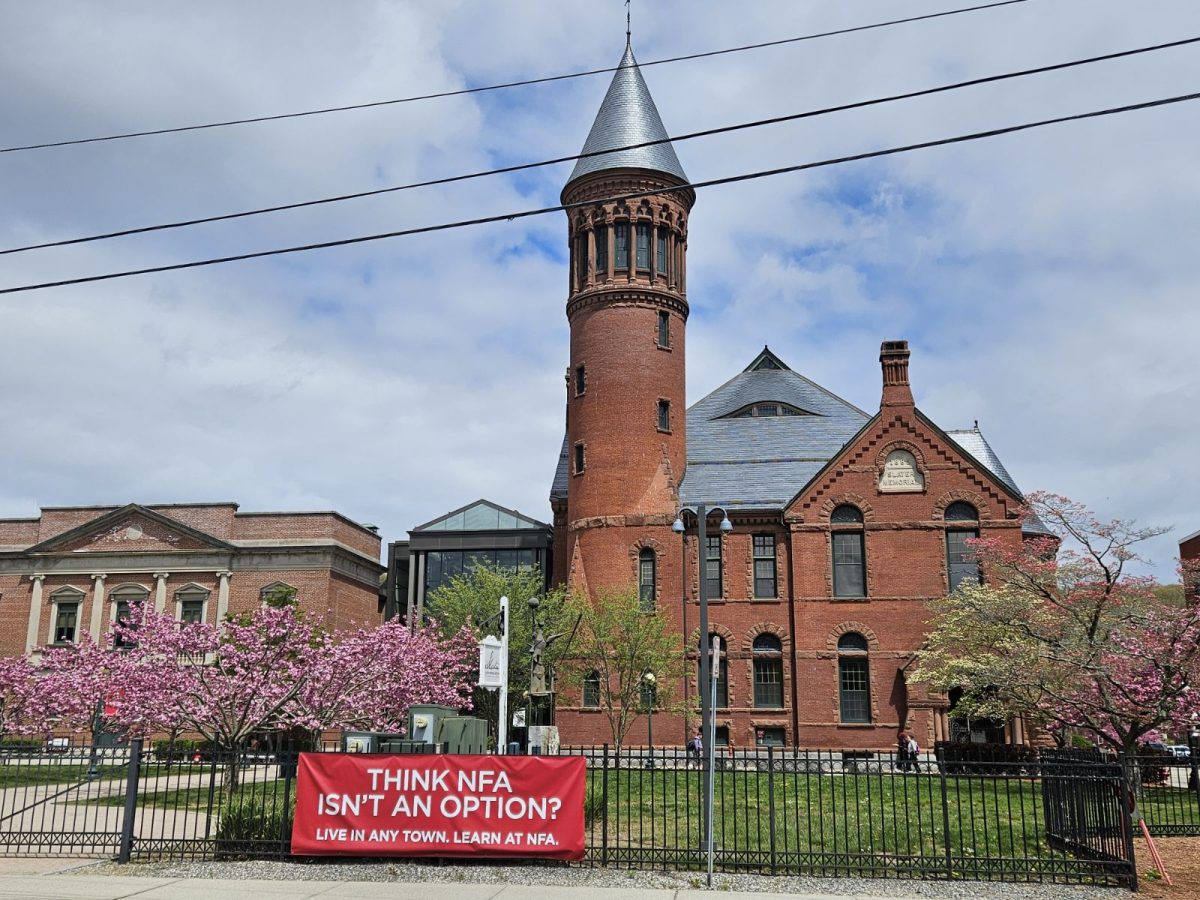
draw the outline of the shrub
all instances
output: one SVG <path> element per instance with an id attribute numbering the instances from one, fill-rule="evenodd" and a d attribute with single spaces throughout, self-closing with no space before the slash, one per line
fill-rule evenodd
<path id="1" fill-rule="evenodd" d="M 248 856 L 274 847 L 264 848 L 263 844 L 278 846 L 289 841 L 290 831 L 288 827 L 294 813 L 294 802 L 289 801 L 286 806 L 275 803 L 272 797 L 256 796 L 240 796 L 236 794 L 222 806 L 216 836 L 217 858 L 224 858 Z"/>
<path id="2" fill-rule="evenodd" d="M 603 795 L 599 792 L 594 790 L 587 793 L 585 797 L 584 806 L 585 828 L 591 828 L 596 821 L 603 815 Z"/>
<path id="3" fill-rule="evenodd" d="M 969 743 L 942 741 L 935 744 L 935 750 L 945 765 L 947 773 L 954 774 L 999 775 L 1018 775 L 1037 771 L 1038 759 L 1036 750 L 1028 746 L 993 743 Z"/>
<path id="4" fill-rule="evenodd" d="M 40 753 L 44 747 L 41 738 L 29 737 L 6 737 L 0 740 L 0 754 L 7 755 L 23 755 Z"/>

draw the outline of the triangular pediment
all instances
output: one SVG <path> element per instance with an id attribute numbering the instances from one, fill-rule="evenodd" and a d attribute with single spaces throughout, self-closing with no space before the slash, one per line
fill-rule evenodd
<path id="1" fill-rule="evenodd" d="M 909 414 L 892 410 L 872 417 L 857 435 L 846 444 L 792 499 L 785 508 L 789 513 L 808 520 L 822 511 L 824 504 L 840 490 L 839 484 L 848 474 L 869 471 L 876 475 L 882 469 L 881 452 L 894 446 L 921 460 L 913 490 L 925 490 L 923 472 L 933 465 L 941 471 L 954 470 L 954 479 L 974 493 L 994 499 L 1003 507 L 1015 509 L 1023 503 L 1023 496 L 1001 477 L 967 452 L 949 435 L 918 410 L 912 408 Z M 952 490 L 941 475 L 939 491 Z M 881 486 L 880 491 L 886 493 L 889 488 Z"/>
<path id="2" fill-rule="evenodd" d="M 106 552 L 120 552 L 129 553 L 192 550 L 233 550 L 232 545 L 215 537 L 139 504 L 129 504 L 62 533 L 30 548 L 26 553 L 35 554 Z"/>

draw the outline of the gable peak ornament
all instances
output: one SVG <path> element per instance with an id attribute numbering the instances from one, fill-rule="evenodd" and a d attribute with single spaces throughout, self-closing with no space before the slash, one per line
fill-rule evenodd
<path id="1" fill-rule="evenodd" d="M 887 493 L 920 492 L 925 489 L 925 479 L 918 466 L 915 456 L 909 451 L 902 449 L 895 449 L 888 454 L 881 471 L 878 486 L 880 491 Z"/>

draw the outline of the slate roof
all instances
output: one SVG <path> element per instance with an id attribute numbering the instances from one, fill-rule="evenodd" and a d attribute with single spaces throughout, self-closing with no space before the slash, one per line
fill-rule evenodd
<path id="1" fill-rule="evenodd" d="M 746 509 L 767 510 L 782 509 L 874 417 L 795 372 L 766 348 L 746 369 L 690 407 L 687 412 L 687 468 L 680 492 L 683 505 L 707 504 Z M 965 454 L 986 468 L 1017 496 L 1023 496 L 1012 477 L 977 427 L 945 432 Z M 780 401 L 810 414 L 803 415 L 726 418 L 731 413 L 757 402 Z M 551 491 L 551 500 L 567 498 L 569 448 L 565 435 Z M 1024 524 L 1026 533 L 1050 534 L 1044 525 L 1036 520 Z"/>
<path id="2" fill-rule="evenodd" d="M 872 417 L 867 413 L 790 369 L 766 350 L 747 369 L 693 405 L 687 412 L 687 469 L 681 488 L 681 502 L 688 506 L 700 502 L 725 506 L 761 509 L 782 508 Z M 806 411 L 811 415 L 735 418 L 723 417 L 754 402 L 779 401 Z"/>
<path id="3" fill-rule="evenodd" d="M 632 48 L 628 46 L 597 114 L 582 151 L 586 154 L 648 141 L 663 140 L 669 137 L 635 59 Z M 671 174 L 686 183 L 687 179 L 671 143 L 586 157 L 578 160 L 567 183 L 592 172 L 623 168 L 638 168 Z"/>

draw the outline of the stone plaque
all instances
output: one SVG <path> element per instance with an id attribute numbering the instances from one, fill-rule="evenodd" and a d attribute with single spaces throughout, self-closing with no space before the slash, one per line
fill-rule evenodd
<path id="1" fill-rule="evenodd" d="M 920 492 L 925 488 L 924 478 L 917 465 L 915 457 L 909 451 L 898 449 L 891 452 L 887 457 L 880 476 L 879 487 L 880 492 Z"/>

